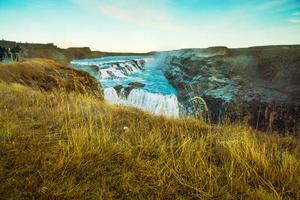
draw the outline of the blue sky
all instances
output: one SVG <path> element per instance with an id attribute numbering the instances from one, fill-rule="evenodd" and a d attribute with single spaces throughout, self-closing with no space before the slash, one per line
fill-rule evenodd
<path id="1" fill-rule="evenodd" d="M 300 0 L 0 0 L 0 38 L 25 42 L 53 42 L 61 47 L 78 46 L 88 46 L 95 50 L 131 52 L 142 52 L 156 50 L 163 50 L 215 46 L 219 45 L 231 47 L 243 47 L 261 45 L 288 44 L 300 44 Z"/>

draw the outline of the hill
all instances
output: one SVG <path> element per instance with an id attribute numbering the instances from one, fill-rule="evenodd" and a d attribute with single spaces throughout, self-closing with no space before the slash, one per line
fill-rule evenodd
<path id="1" fill-rule="evenodd" d="M 57 90 L 61 91 L 72 92 L 87 93 L 92 94 L 100 98 L 103 98 L 102 89 L 99 83 L 96 79 L 92 77 L 86 72 L 77 70 L 67 67 L 52 60 L 44 59 L 34 59 L 28 61 L 9 63 L 0 63 L 0 81 L 5 82 L 10 84 L 14 83 L 18 83 L 36 89 L 44 91 L 53 91 Z"/>
<path id="2" fill-rule="evenodd" d="M 75 59 L 92 58 L 97 58 L 105 56 L 128 55 L 140 55 L 142 54 L 134 53 L 123 53 L 111 52 L 93 51 L 88 47 L 73 47 L 65 49 L 57 47 L 57 46 L 52 43 L 45 44 L 31 43 L 24 43 L 12 41 L 0 40 L 0 46 L 8 48 L 13 48 L 14 46 L 19 45 L 22 49 L 21 55 L 21 59 L 43 58 L 50 59 L 54 60 L 60 63 L 67 65 L 69 65 L 70 61 Z"/>

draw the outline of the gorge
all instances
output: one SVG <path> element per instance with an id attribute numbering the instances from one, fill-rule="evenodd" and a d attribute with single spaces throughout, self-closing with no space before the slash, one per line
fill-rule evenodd
<path id="1" fill-rule="evenodd" d="M 104 88 L 105 98 L 112 103 L 129 105 L 155 114 L 171 117 L 187 116 L 198 117 L 216 123 L 222 123 L 227 120 L 238 122 L 247 121 L 252 127 L 267 131 L 298 133 L 299 129 L 300 91 L 300 68 L 299 58 L 300 46 L 277 46 L 255 47 L 240 49 L 231 49 L 224 47 L 215 47 L 204 49 L 188 49 L 160 52 L 150 55 L 128 56 L 115 56 L 92 59 L 75 60 L 71 62 L 77 68 L 87 71 L 101 82 Z M 196 102 L 195 99 L 202 99 Z"/>

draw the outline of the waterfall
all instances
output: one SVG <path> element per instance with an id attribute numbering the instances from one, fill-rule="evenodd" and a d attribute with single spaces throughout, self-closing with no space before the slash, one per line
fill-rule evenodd
<path id="1" fill-rule="evenodd" d="M 71 63 L 75 65 L 80 68 L 91 66 L 98 68 L 98 72 L 97 77 L 99 80 L 103 79 L 124 78 L 131 74 L 139 71 L 143 69 L 146 62 L 146 59 L 132 59 L 128 60 L 108 61 L 72 61 Z"/>
<path id="2" fill-rule="evenodd" d="M 120 103 L 120 100 L 122 99 L 119 98 L 117 93 L 115 89 L 113 88 L 105 88 L 104 91 L 104 96 L 107 101 L 109 101 L 113 103 Z"/>
<path id="3" fill-rule="evenodd" d="M 141 70 L 143 67 L 143 65 L 139 62 L 134 60 L 131 60 L 122 62 L 114 63 L 104 63 L 99 64 L 99 69 L 100 69 L 98 73 L 98 78 L 101 79 L 105 78 L 126 77 L 130 74 Z"/>
<path id="4" fill-rule="evenodd" d="M 158 115 L 163 115 L 169 117 L 179 117 L 179 108 L 178 101 L 176 96 L 172 94 L 166 95 L 156 93 L 152 93 L 141 89 L 135 89 L 131 90 L 127 98 L 123 96 L 121 92 L 119 96 L 114 88 L 106 88 L 105 87 L 104 92 L 105 99 L 113 103 L 117 104 L 121 104 L 135 107 L 150 113 Z"/>
<path id="5" fill-rule="evenodd" d="M 110 57 L 106 57 L 91 59 L 75 60 L 70 62 L 78 68 L 88 72 L 101 82 L 104 89 L 104 96 L 106 100 L 114 104 L 120 104 L 138 108 L 144 111 L 157 115 L 163 115 L 167 117 L 179 117 L 179 104 L 176 95 L 176 90 L 169 83 L 162 71 L 163 64 L 160 59 L 148 56 L 114 56 Z"/>

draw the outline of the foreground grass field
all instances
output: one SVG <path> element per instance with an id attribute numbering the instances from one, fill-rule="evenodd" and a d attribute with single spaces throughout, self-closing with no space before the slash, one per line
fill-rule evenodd
<path id="1" fill-rule="evenodd" d="M 42 92 L 17 84 L 0 83 L 0 199 L 300 199 L 300 138 L 289 136 L 269 135 L 262 133 L 258 133 L 243 125 L 210 126 L 200 121 L 185 119 L 174 120 L 154 116 L 124 107 L 112 106 L 100 100 L 96 97 L 76 92 L 67 93 L 63 91 Z"/>

